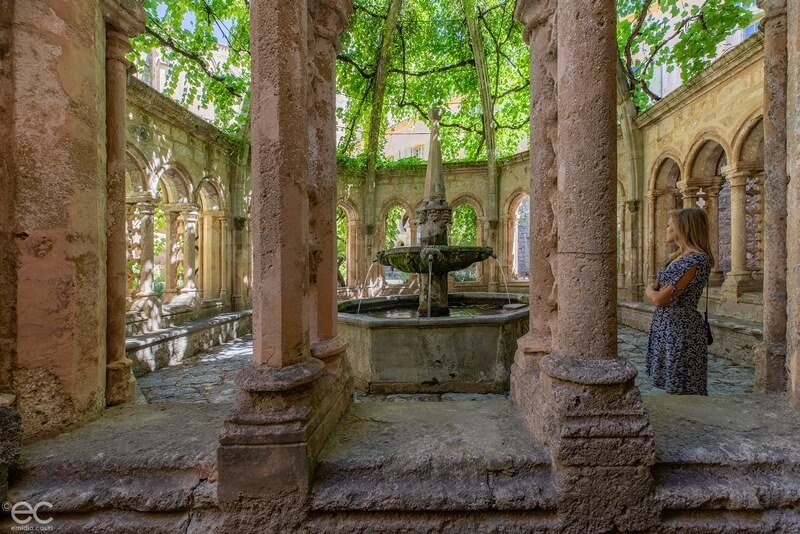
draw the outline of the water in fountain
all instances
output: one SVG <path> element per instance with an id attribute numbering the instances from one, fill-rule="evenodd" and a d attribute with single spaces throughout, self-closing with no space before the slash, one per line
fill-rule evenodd
<path id="1" fill-rule="evenodd" d="M 377 264 L 377 260 L 373 260 L 373 261 L 369 268 L 367 273 L 363 284 L 359 293 L 359 301 L 356 315 L 360 314 L 361 305 L 363 300 L 363 292 L 373 268 Z"/>
<path id="2" fill-rule="evenodd" d="M 508 303 L 511 304 L 511 296 L 508 288 L 507 279 L 505 273 L 499 260 L 495 255 L 493 257 L 496 263 L 501 274 L 505 289 L 506 295 L 507 295 Z"/>

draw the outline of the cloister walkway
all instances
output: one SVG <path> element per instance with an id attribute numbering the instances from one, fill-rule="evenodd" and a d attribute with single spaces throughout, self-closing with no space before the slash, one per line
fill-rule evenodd
<path id="1" fill-rule="evenodd" d="M 234 378 L 238 370 L 252 357 L 252 336 L 244 336 L 207 352 L 198 354 L 180 365 L 161 369 L 139 378 L 137 384 L 139 390 L 138 403 L 226 403 L 233 402 L 236 389 Z M 724 358 L 709 356 L 709 395 L 738 395 L 752 393 L 754 378 L 753 369 L 734 364 Z M 648 334 L 620 325 L 618 340 L 619 354 L 633 363 L 640 372 L 636 382 L 643 394 L 662 394 L 660 390 L 653 388 L 644 374 L 644 363 Z M 390 395 L 375 400 L 403 401 L 408 400 L 462 400 L 467 397 L 490 398 L 496 396 L 483 396 L 447 394 L 443 395 Z"/>

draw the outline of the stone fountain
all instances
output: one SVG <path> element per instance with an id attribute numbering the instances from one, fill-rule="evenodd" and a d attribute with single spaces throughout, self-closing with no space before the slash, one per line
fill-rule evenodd
<path id="1" fill-rule="evenodd" d="M 448 273 L 466 268 L 475 263 L 493 256 L 492 247 L 452 246 L 448 245 L 448 227 L 452 221 L 452 210 L 445 198 L 444 172 L 439 134 L 439 121 L 442 115 L 441 108 L 432 107 L 429 116 L 431 123 L 429 154 L 426 171 L 424 200 L 416 212 L 420 246 L 396 248 L 377 252 L 377 259 L 382 265 L 390 266 L 407 273 L 417 273 L 421 274 L 419 304 L 418 311 L 420 316 L 436 317 L 449 315 L 448 292 Z"/>
<path id="2" fill-rule="evenodd" d="M 503 393 L 508 391 L 510 369 L 516 348 L 516 342 L 528 329 L 528 295 L 500 293 L 466 293 L 448 294 L 448 273 L 462 269 L 493 256 L 490 247 L 464 247 L 447 245 L 447 228 L 451 221 L 452 211 L 446 201 L 439 131 L 440 109 L 434 107 L 431 111 L 431 139 L 425 183 L 425 198 L 417 213 L 421 246 L 396 248 L 379 252 L 376 259 L 382 264 L 421 275 L 421 295 L 396 295 L 346 301 L 339 303 L 339 332 L 349 344 L 348 355 L 357 388 L 364 392 L 379 394 L 408 393 Z"/>

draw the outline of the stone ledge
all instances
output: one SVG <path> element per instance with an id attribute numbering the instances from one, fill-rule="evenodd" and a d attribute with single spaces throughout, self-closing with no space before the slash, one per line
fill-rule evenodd
<path id="1" fill-rule="evenodd" d="M 716 341 L 708 347 L 709 353 L 729 360 L 737 364 L 751 368 L 755 368 L 755 351 L 762 341 L 762 327 L 760 323 L 741 320 L 723 316 L 709 315 L 709 321 Z M 618 317 L 619 323 L 644 332 L 648 331 L 654 306 L 643 302 L 618 301 Z"/>
<path id="2" fill-rule="evenodd" d="M 133 363 L 134 375 L 139 376 L 165 366 L 178 363 L 202 350 L 208 350 L 214 346 L 251 332 L 252 310 L 230 312 L 168 328 L 157 332 L 133 336 L 126 339 L 126 355 Z"/>

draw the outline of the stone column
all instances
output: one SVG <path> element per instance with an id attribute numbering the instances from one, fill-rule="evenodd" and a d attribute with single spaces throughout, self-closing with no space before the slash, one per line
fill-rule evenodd
<path id="1" fill-rule="evenodd" d="M 349 399 L 346 384 L 325 374 L 325 363 L 311 356 L 309 324 L 309 101 L 306 95 L 309 87 L 309 32 L 316 33 L 313 21 L 309 24 L 309 9 L 320 9 L 344 28 L 352 6 L 349 0 L 264 0 L 251 3 L 252 98 L 251 105 L 253 267 L 253 363 L 243 368 L 235 380 L 240 390 L 233 410 L 226 419 L 217 454 L 219 478 L 218 493 L 220 501 L 229 503 L 245 499 L 266 500 L 274 513 L 293 517 L 305 504 L 314 463 L 333 424 Z M 325 168 L 335 168 L 335 161 L 324 161 Z M 325 106 L 312 98 L 312 106 Z"/>
<path id="2" fill-rule="evenodd" d="M 617 358 L 616 297 L 616 86 L 616 2 L 612 0 L 575 0 L 556 2 L 558 56 L 555 76 L 557 91 L 557 205 L 553 211 L 557 227 L 557 264 L 556 269 L 558 328 L 552 335 L 551 353 L 540 360 L 536 398 L 542 417 L 536 418 L 534 431 L 551 451 L 553 477 L 559 490 L 559 517 L 567 532 L 605 532 L 618 530 L 621 524 L 630 530 L 652 531 L 660 517 L 649 498 L 653 485 L 650 469 L 655 457 L 652 429 L 634 381 L 636 369 L 629 363 Z M 542 1 L 518 2 L 517 11 L 546 4 Z M 534 110 L 531 125 L 543 120 Z"/>
<path id="3" fill-rule="evenodd" d="M 126 35 L 112 29 L 106 34 L 106 148 L 107 152 L 106 257 L 107 314 L 106 329 L 106 404 L 110 406 L 135 401 L 135 381 L 131 372 L 131 362 L 125 355 L 126 274 L 126 251 L 125 228 L 126 211 L 125 194 L 125 123 L 127 70 L 129 63 L 124 56 L 133 49 Z"/>
<path id="4" fill-rule="evenodd" d="M 648 234 L 649 238 L 648 247 L 648 270 L 647 285 L 655 281 L 658 269 L 657 264 L 657 241 L 658 237 L 656 233 L 657 231 L 657 205 L 659 196 L 658 192 L 652 191 L 647 195 L 648 203 Z"/>
<path id="5" fill-rule="evenodd" d="M 688 208 L 697 207 L 697 194 L 700 188 L 696 186 L 690 186 L 684 182 L 677 184 L 682 197 L 683 204 L 683 208 Z"/>
<path id="6" fill-rule="evenodd" d="M 335 68 L 336 56 L 340 48 L 339 37 L 346 27 L 347 19 L 341 16 L 335 1 L 309 1 L 309 85 L 308 89 L 310 158 L 309 165 L 310 182 L 314 193 L 310 205 L 310 232 L 312 255 L 310 299 L 311 303 L 311 351 L 313 356 L 325 362 L 327 371 L 331 374 L 337 374 L 341 358 L 346 350 L 347 344 L 337 333 L 337 257 L 336 214 L 337 192 L 336 139 L 336 89 Z"/>
<path id="7" fill-rule="evenodd" d="M 786 0 L 760 0 L 757 5 L 766 11 L 762 24 L 765 32 L 764 149 L 764 163 L 766 176 L 764 181 L 763 208 L 764 223 L 763 256 L 764 277 L 763 288 L 763 341 L 756 353 L 756 389 L 762 392 L 783 392 L 786 388 L 786 330 L 787 312 L 786 271 L 787 208 L 786 201 L 788 176 L 787 171 L 787 50 L 787 23 Z"/>
<path id="8" fill-rule="evenodd" d="M 538 434 L 542 433 L 539 422 L 544 416 L 536 397 L 540 361 L 552 351 L 552 340 L 558 317 L 555 299 L 556 241 L 554 210 L 557 177 L 556 160 L 556 147 L 558 123 L 556 93 L 557 47 L 555 22 L 555 2 L 518 2 L 515 17 L 525 25 L 524 39 L 530 44 L 531 97 L 530 180 L 530 266 L 529 289 L 530 306 L 529 333 L 518 340 L 518 347 L 511 373 L 511 398 L 530 426 Z M 504 214 L 501 219 L 505 230 L 505 243 L 513 243 L 514 221 Z"/>
<path id="9" fill-rule="evenodd" d="M 230 218 L 223 216 L 219 218 L 220 228 L 220 233 L 219 254 L 220 258 L 219 273 L 219 298 L 225 303 L 229 303 L 230 299 L 230 287 L 229 264 L 233 256 L 229 245 L 230 241 L 229 237 L 230 227 L 229 223 Z"/>
<path id="10" fill-rule="evenodd" d="M 179 224 L 179 214 L 175 211 L 170 209 L 166 206 L 162 206 L 166 217 L 165 267 L 165 288 L 162 297 L 162 301 L 166 303 L 170 302 L 176 295 L 178 291 L 177 284 L 177 267 L 179 263 L 179 256 L 183 255 L 178 246 L 177 232 L 177 228 Z"/>
<path id="11" fill-rule="evenodd" d="M 630 200 L 625 202 L 626 213 L 629 224 L 628 231 L 626 232 L 628 245 L 626 251 L 628 271 L 625 278 L 626 288 L 628 293 L 627 298 L 633 301 L 638 301 L 641 297 L 641 288 L 642 284 L 640 266 L 640 242 L 639 238 L 640 230 L 640 201 L 636 200 Z"/>
<path id="12" fill-rule="evenodd" d="M 731 272 L 727 274 L 723 287 L 730 298 L 736 298 L 751 287 L 752 276 L 747 268 L 746 257 L 746 185 L 747 179 L 752 173 L 750 168 L 740 167 L 729 171 L 727 175 L 730 185 L 731 219 Z"/>
<path id="13" fill-rule="evenodd" d="M 202 246 L 201 250 L 202 254 L 200 274 L 202 281 L 202 294 L 203 298 L 210 299 L 218 298 L 219 294 L 215 289 L 215 275 L 217 274 L 218 266 L 215 260 L 215 240 L 214 236 L 216 223 L 215 213 L 209 212 L 202 213 Z"/>
<path id="14" fill-rule="evenodd" d="M 712 185 L 704 187 L 706 204 L 705 209 L 709 222 L 709 237 L 711 249 L 714 256 L 714 263 L 711 270 L 709 281 L 710 285 L 715 286 L 721 285 L 724 279 L 724 274 L 719 266 L 719 197 L 723 179 L 719 176 Z"/>
<path id="15" fill-rule="evenodd" d="M 192 208 L 182 213 L 184 235 L 183 238 L 184 287 L 180 289 L 181 297 L 181 303 L 192 305 L 196 304 L 195 300 L 198 296 L 196 276 L 197 266 L 197 249 L 198 227 L 199 212 L 196 208 Z"/>
<path id="16" fill-rule="evenodd" d="M 248 308 L 248 285 L 252 283 L 250 264 L 251 263 L 252 251 L 250 245 L 249 220 L 244 217 L 235 217 L 233 220 L 234 261 L 233 268 L 233 285 L 232 289 L 233 299 L 232 305 L 234 310 L 242 310 Z"/>
<path id="17" fill-rule="evenodd" d="M 796 2 L 787 2 L 787 35 L 792 37 L 787 42 L 788 63 L 787 76 L 787 111 L 786 115 L 787 149 L 787 173 L 790 178 L 787 191 L 787 228 L 800 229 L 800 42 L 797 38 L 800 33 L 800 5 Z M 794 407 L 800 409 L 800 312 L 800 239 L 787 239 L 787 293 L 788 309 L 793 311 L 787 318 L 787 356 L 789 372 L 789 396 Z"/>
<path id="18" fill-rule="evenodd" d="M 146 316 L 144 332 L 152 332 L 158 330 L 161 326 L 161 306 L 154 287 L 154 223 L 155 205 L 152 199 L 136 202 L 135 209 L 139 217 L 141 238 L 140 249 L 140 289 L 131 309 Z"/>

